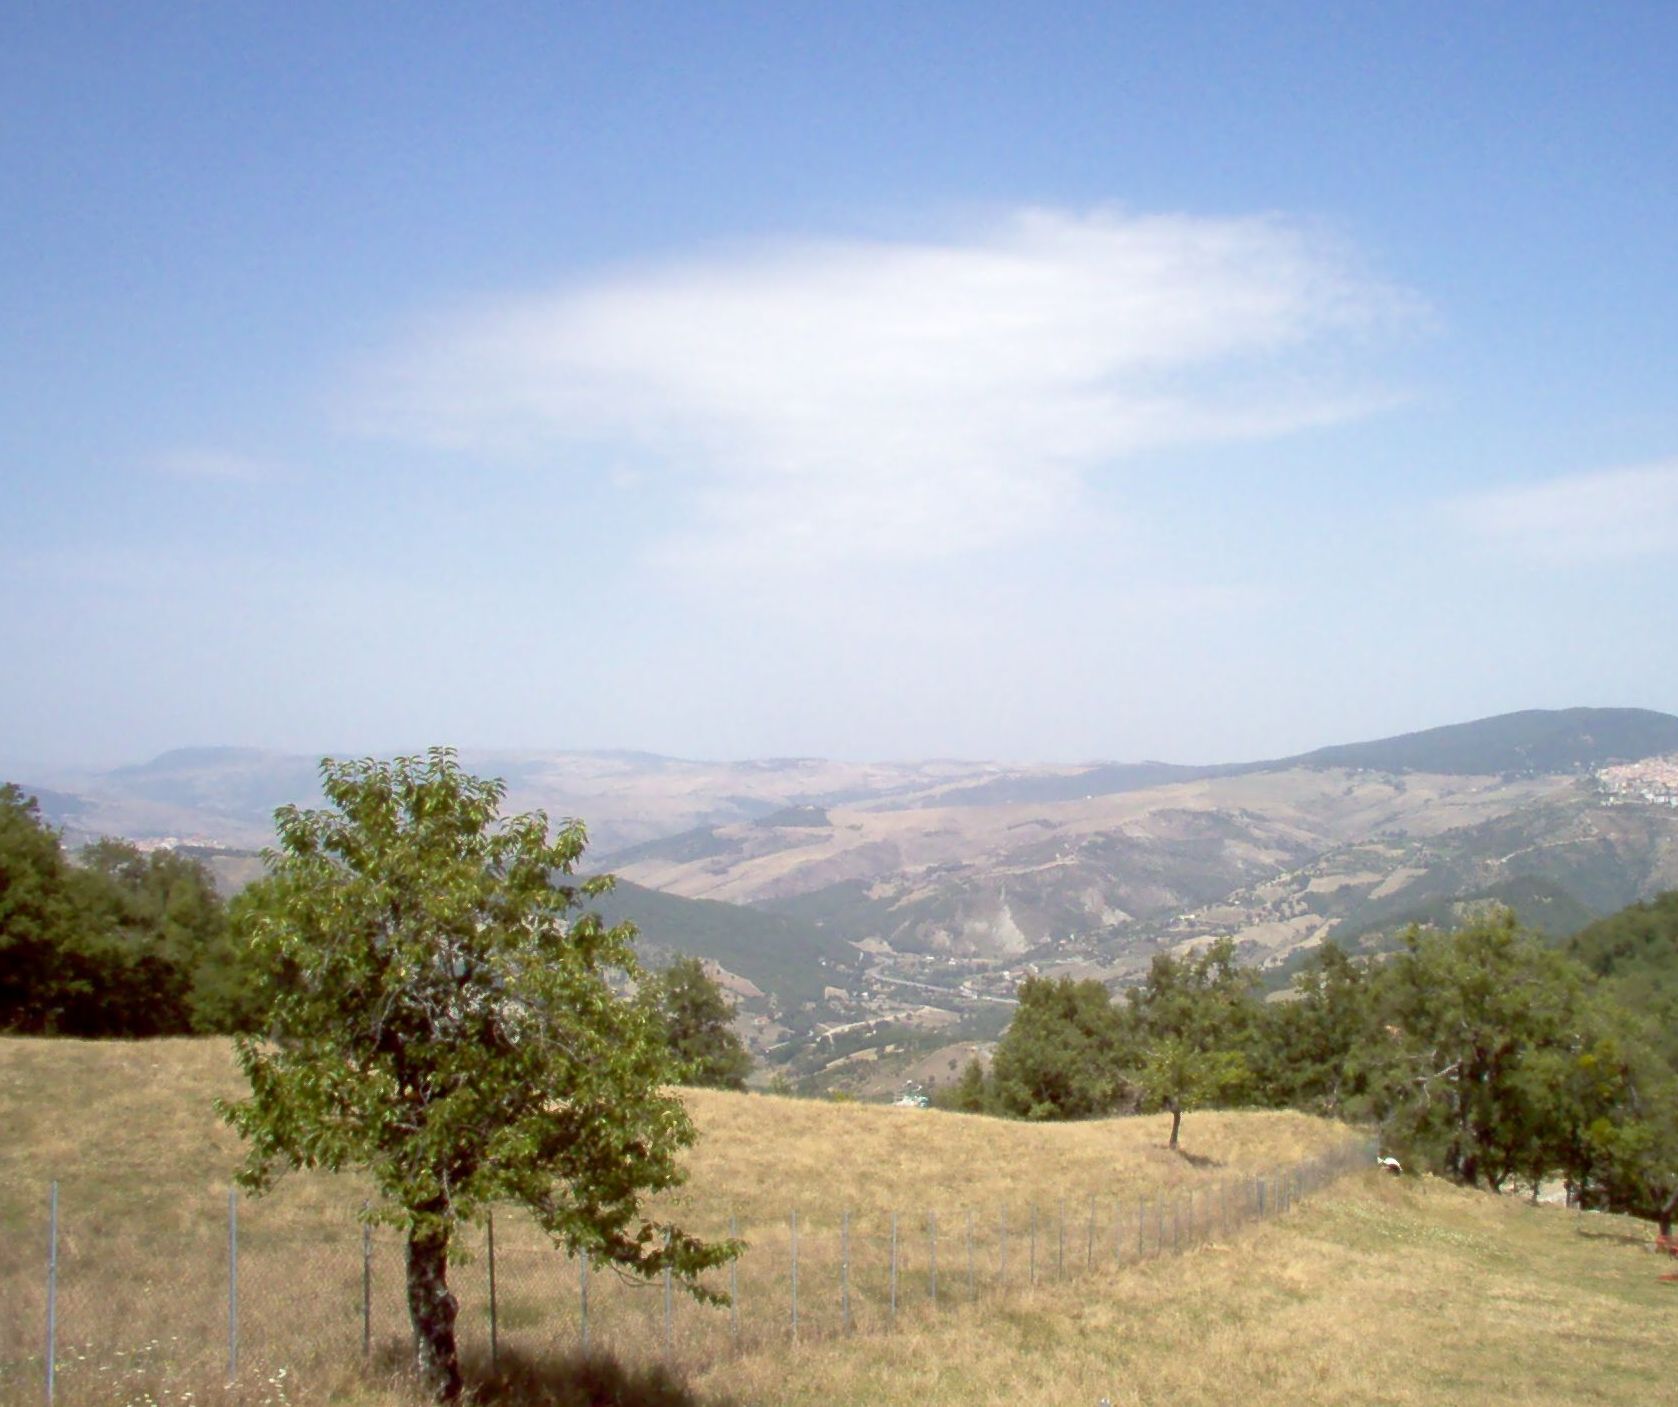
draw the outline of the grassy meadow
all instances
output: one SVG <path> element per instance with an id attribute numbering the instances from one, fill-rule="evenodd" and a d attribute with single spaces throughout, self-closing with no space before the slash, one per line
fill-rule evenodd
<path id="1" fill-rule="evenodd" d="M 1646 1227 L 1471 1194 L 1428 1181 L 1357 1175 L 1254 1224 L 1255 1178 L 1347 1146 L 1348 1130 L 1290 1113 L 1191 1114 L 1184 1122 L 1185 1157 L 1164 1149 L 1164 1118 L 1036 1127 L 931 1111 L 695 1091 L 686 1096 L 701 1135 L 671 1212 L 701 1233 L 739 1232 L 750 1250 L 715 1286 L 738 1294 L 735 1312 L 675 1299 L 666 1320 L 662 1289 L 583 1269 L 542 1245 L 511 1212 L 495 1225 L 500 1376 L 490 1380 L 485 1230 L 474 1227 L 451 1279 L 462 1302 L 460 1334 L 488 1399 L 665 1403 L 1000 1402 L 1646 1402 L 1678 1313 L 1678 1286 L 1658 1285 Z M 99 1043 L 0 1039 L 0 1403 L 41 1401 L 47 1185 L 60 1182 L 59 1401 L 67 1403 L 399 1403 L 405 1393 L 393 1369 L 405 1337 L 399 1242 L 381 1229 L 370 1246 L 372 1358 L 363 1366 L 361 1187 L 352 1177 L 293 1176 L 268 1198 L 239 1204 L 239 1373 L 226 1389 L 228 1182 L 239 1145 L 211 1115 L 210 1099 L 240 1090 L 225 1041 Z M 792 1341 L 792 1213 L 798 1213 L 798 1343 Z M 589 1341 L 584 1355 L 580 1299 L 587 1278 Z"/>

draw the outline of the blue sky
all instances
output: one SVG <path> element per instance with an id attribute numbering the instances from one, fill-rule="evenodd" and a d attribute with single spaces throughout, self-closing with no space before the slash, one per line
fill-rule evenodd
<path id="1" fill-rule="evenodd" d="M 40 4 L 0 16 L 0 406 L 1 762 L 14 770 L 136 759 L 178 744 L 240 743 L 307 751 L 425 746 L 630 747 L 694 756 L 1244 759 L 1526 707 L 1623 703 L 1678 711 L 1678 359 L 1677 12 L 1669 5 L 132 5 Z"/>

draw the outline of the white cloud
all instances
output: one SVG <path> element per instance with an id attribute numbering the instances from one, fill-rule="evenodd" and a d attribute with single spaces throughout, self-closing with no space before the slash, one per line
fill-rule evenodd
<path id="1" fill-rule="evenodd" d="M 545 458 L 603 446 L 654 471 L 642 490 L 682 494 L 686 526 L 661 554 L 686 560 L 823 564 L 858 557 L 916 561 L 994 545 L 1064 526 L 1086 510 L 1090 475 L 1152 449 L 1274 436 L 1366 413 L 1389 397 L 1328 368 L 1374 331 L 1408 317 L 1414 303 L 1358 271 L 1334 243 L 1282 218 L 1208 219 L 1030 210 L 972 237 L 943 243 L 795 243 L 635 271 L 545 295 L 511 299 L 441 325 L 373 369 L 358 394 L 357 420 L 375 432 L 468 451 Z"/>
<path id="2" fill-rule="evenodd" d="M 1552 565 L 1631 558 L 1678 551 L 1678 460 L 1648 465 L 1573 474 L 1537 483 L 1462 497 L 1447 505 L 1453 517 L 1473 535 L 1512 552 Z"/>

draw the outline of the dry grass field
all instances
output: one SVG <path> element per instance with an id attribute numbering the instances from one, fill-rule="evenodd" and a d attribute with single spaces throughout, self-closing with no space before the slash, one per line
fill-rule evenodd
<path id="1" fill-rule="evenodd" d="M 1194 1114 L 1185 1123 L 1186 1159 L 1164 1150 L 1162 1119 L 1037 1127 L 924 1111 L 694 1092 L 689 1099 L 701 1135 L 677 1209 L 684 1223 L 714 1233 L 735 1225 L 751 1247 L 734 1274 L 737 1313 L 676 1301 L 666 1322 L 662 1290 L 589 1275 L 590 1357 L 582 1357 L 579 1266 L 538 1245 L 514 1217 L 497 1223 L 499 1378 L 487 1377 L 489 1299 L 482 1230 L 469 1235 L 473 1258 L 455 1270 L 463 1341 L 487 1400 L 669 1404 L 1070 1402 L 1647 1403 L 1671 1351 L 1678 1287 L 1658 1284 L 1645 1228 L 1466 1194 L 1436 1183 L 1354 1176 L 1260 1224 L 1247 1223 L 1257 1176 L 1347 1144 L 1346 1130 L 1291 1114 Z M 227 1180 L 238 1146 L 209 1114 L 209 1099 L 239 1089 L 225 1042 L 84 1043 L 2 1040 L 0 1056 L 0 1403 L 40 1402 L 46 1186 L 61 1183 L 60 1402 L 184 1407 L 211 1399 L 267 1407 L 335 1400 L 395 1407 L 405 1396 L 390 1368 L 403 1340 L 398 1246 L 387 1232 L 373 1242 L 372 1366 L 362 1366 L 360 1187 L 350 1178 L 298 1177 L 240 1210 L 239 1375 L 226 1389 Z M 799 1343 L 791 1344 L 792 1212 L 799 1226 Z"/>

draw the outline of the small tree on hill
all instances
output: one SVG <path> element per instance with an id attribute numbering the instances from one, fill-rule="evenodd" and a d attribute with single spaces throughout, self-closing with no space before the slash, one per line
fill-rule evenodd
<path id="1" fill-rule="evenodd" d="M 1139 1092 L 1141 1107 L 1172 1113 L 1169 1147 L 1177 1148 L 1183 1112 L 1203 1105 L 1236 1100 L 1249 1092 L 1253 1081 L 1249 1055 L 1258 1039 L 1259 1015 L 1252 974 L 1237 965 L 1233 941 L 1221 939 L 1201 951 L 1180 959 L 1164 953 L 1154 956 L 1146 982 L 1128 991 L 1120 1021 L 1126 1079 Z"/>
<path id="2" fill-rule="evenodd" d="M 463 773 L 449 750 L 434 749 L 424 758 L 321 764 L 328 810 L 281 809 L 276 816 L 280 844 L 239 919 L 272 992 L 269 1034 L 235 1042 L 252 1093 L 221 1111 L 251 1145 L 240 1182 L 260 1193 L 285 1166 L 365 1170 L 380 1195 L 375 1215 L 405 1231 L 407 1296 L 419 1375 L 441 1400 L 461 1390 L 447 1264 L 455 1229 L 501 1200 L 521 1204 L 557 1244 L 643 1276 L 669 1268 L 688 1291 L 709 1298 L 697 1277 L 735 1252 L 643 1218 L 638 1199 L 682 1180 L 675 1155 L 695 1137 L 681 1104 L 661 1089 L 672 1074 L 659 1022 L 647 1004 L 619 998 L 607 981 L 612 969 L 634 974 L 633 929 L 571 910 L 611 880 L 564 885 L 586 844 L 582 824 L 569 822 L 550 840 L 545 814 L 498 817 L 505 786 Z"/>
<path id="3" fill-rule="evenodd" d="M 682 1084 L 743 1091 L 752 1064 L 751 1057 L 733 1028 L 734 1008 L 698 958 L 681 956 L 649 983 L 649 992 L 658 1009 L 665 1028 L 667 1042 Z"/>
<path id="4" fill-rule="evenodd" d="M 1173 1115 L 1168 1147 L 1177 1150 L 1183 1112 L 1228 1098 L 1246 1087 L 1251 1076 L 1244 1057 L 1237 1051 L 1200 1049 L 1179 1037 L 1167 1037 L 1148 1047 L 1130 1076 L 1141 1094 L 1143 1109 L 1163 1110 Z"/>

